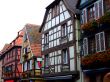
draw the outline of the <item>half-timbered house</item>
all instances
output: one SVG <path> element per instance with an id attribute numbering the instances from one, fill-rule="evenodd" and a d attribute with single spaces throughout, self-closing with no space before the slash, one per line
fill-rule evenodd
<path id="1" fill-rule="evenodd" d="M 46 7 L 46 10 L 43 22 L 41 26 L 40 31 L 42 34 L 42 59 L 43 57 L 42 66 L 42 74 L 45 80 L 50 81 L 48 80 L 61 81 L 76 81 L 79 79 L 79 75 L 80 67 L 77 67 L 80 65 L 78 60 L 79 52 L 79 42 L 78 44 L 79 36 L 79 23 L 78 18 L 79 12 L 76 8 L 77 0 L 55 0 L 55 1 L 50 4 L 50 5 Z"/>

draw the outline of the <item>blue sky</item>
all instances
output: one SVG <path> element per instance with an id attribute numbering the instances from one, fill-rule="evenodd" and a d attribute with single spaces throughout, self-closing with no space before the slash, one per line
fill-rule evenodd
<path id="1" fill-rule="evenodd" d="M 9 43 L 17 36 L 17 32 L 23 28 L 25 24 L 29 23 L 41 25 L 45 12 L 45 10 L 46 6 L 47 6 L 52 2 L 55 0 L 0 0 L 0 50 L 2 49 L 5 44 L 5 43 Z"/>

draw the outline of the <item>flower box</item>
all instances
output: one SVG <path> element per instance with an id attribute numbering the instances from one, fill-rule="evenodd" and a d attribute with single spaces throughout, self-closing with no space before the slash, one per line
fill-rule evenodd
<path id="1" fill-rule="evenodd" d="M 90 30 L 91 31 L 98 27 L 98 24 L 96 20 L 91 20 L 93 21 L 90 21 L 85 24 L 81 25 L 81 29 L 84 30 Z"/>
<path id="2" fill-rule="evenodd" d="M 81 63 L 82 69 L 94 69 L 104 67 L 110 67 L 109 63 L 110 65 L 110 50 L 105 50 L 107 51 L 100 52 L 93 54 L 85 56 L 81 59 Z"/>

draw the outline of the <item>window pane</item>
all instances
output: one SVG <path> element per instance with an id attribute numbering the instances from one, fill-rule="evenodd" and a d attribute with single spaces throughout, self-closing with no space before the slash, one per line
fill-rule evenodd
<path id="1" fill-rule="evenodd" d="M 51 47 L 53 47 L 54 44 L 52 40 L 51 45 L 52 43 Z"/>
<path id="2" fill-rule="evenodd" d="M 54 37 L 55 40 L 57 37 L 55 32 Z"/>
<path id="3" fill-rule="evenodd" d="M 30 71 L 32 68 L 32 63 L 33 63 L 31 59 L 30 61 Z"/>
<path id="4" fill-rule="evenodd" d="M 73 32 L 73 28 L 72 25 L 68 27 L 68 33 Z"/>
<path id="5" fill-rule="evenodd" d="M 55 26 L 55 18 L 53 18 L 52 21 L 52 27 Z"/>
<path id="6" fill-rule="evenodd" d="M 59 71 L 57 69 L 58 66 L 55 66 L 55 72 Z"/>
<path id="7" fill-rule="evenodd" d="M 54 28 L 54 34 L 57 30 L 57 28 Z"/>
<path id="8" fill-rule="evenodd" d="M 71 59 L 70 62 L 70 71 L 74 71 L 75 70 L 75 66 L 74 59 Z"/>
<path id="9" fill-rule="evenodd" d="M 57 55 L 55 58 L 55 64 L 57 64 Z"/>
<path id="10" fill-rule="evenodd" d="M 61 72 L 61 65 L 58 65 L 58 72 Z"/>
<path id="11" fill-rule="evenodd" d="M 60 38 L 61 36 L 61 31 L 58 32 L 59 36 Z"/>
<path id="12" fill-rule="evenodd" d="M 64 49 L 63 52 L 63 64 L 67 64 L 68 62 L 68 58 L 67 49 Z"/>
<path id="13" fill-rule="evenodd" d="M 63 13 L 61 14 L 60 15 L 60 22 L 64 21 L 64 17 Z"/>
<path id="14" fill-rule="evenodd" d="M 67 23 L 68 26 L 71 25 L 71 21 L 70 19 Z"/>
<path id="15" fill-rule="evenodd" d="M 61 56 L 58 56 L 58 64 L 61 64 Z"/>
<path id="16" fill-rule="evenodd" d="M 58 50 L 58 54 L 61 54 L 61 50 Z"/>
<path id="17" fill-rule="evenodd" d="M 57 39 L 57 45 L 61 44 L 60 43 L 59 39 Z"/>
<path id="18" fill-rule="evenodd" d="M 69 41 L 73 40 L 73 33 L 70 33 L 68 39 L 69 37 Z"/>
<path id="19" fill-rule="evenodd" d="M 56 40 L 54 40 L 54 46 L 56 46 Z"/>
<path id="20" fill-rule="evenodd" d="M 60 5 L 60 13 L 64 12 L 63 11 L 62 5 Z"/>
<path id="21" fill-rule="evenodd" d="M 64 4 L 62 6 L 64 12 L 66 9 L 66 8 Z"/>
<path id="22" fill-rule="evenodd" d="M 51 36 L 51 40 L 53 40 L 53 33 Z"/>
<path id="23" fill-rule="evenodd" d="M 70 18 L 70 15 L 68 11 L 65 11 L 64 13 L 65 19 Z"/>
<path id="24" fill-rule="evenodd" d="M 49 41 L 51 41 L 51 36 L 49 36 Z"/>
<path id="25" fill-rule="evenodd" d="M 59 16 L 57 16 L 56 19 L 56 25 L 59 24 Z"/>
<path id="26" fill-rule="evenodd" d="M 61 30 L 61 26 L 56 27 L 59 29 L 57 30 Z"/>
<path id="27" fill-rule="evenodd" d="M 48 24 L 48 29 L 52 28 L 51 27 L 51 21 L 49 21 Z"/>
<path id="28" fill-rule="evenodd" d="M 52 57 L 51 65 L 54 65 L 54 57 Z"/>
<path id="29" fill-rule="evenodd" d="M 70 58 L 74 58 L 74 47 L 72 45 L 70 48 L 69 46 Z"/>
<path id="30" fill-rule="evenodd" d="M 45 55 L 45 66 L 48 67 L 49 65 L 49 55 L 47 55 L 49 54 Z"/>

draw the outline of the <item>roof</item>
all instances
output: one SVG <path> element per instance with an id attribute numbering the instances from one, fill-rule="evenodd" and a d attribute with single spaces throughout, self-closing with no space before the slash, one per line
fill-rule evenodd
<path id="1" fill-rule="evenodd" d="M 2 52 L 6 51 L 6 49 L 11 45 L 9 44 L 5 44 L 3 48 L 0 52 L 2 55 Z"/>
<path id="2" fill-rule="evenodd" d="M 76 9 L 77 4 L 79 0 L 62 0 L 66 6 L 68 10 L 69 10 L 74 14 L 79 14 L 80 13 L 78 9 Z M 49 5 L 46 7 L 46 11 L 44 17 L 41 27 L 39 31 L 41 32 L 43 26 L 46 20 L 48 12 L 50 11 L 48 10 L 58 4 L 61 0 L 56 0 L 54 1 Z"/>
<path id="3" fill-rule="evenodd" d="M 26 31 L 28 38 L 31 49 L 32 53 L 35 55 L 39 55 L 40 56 L 42 54 L 38 54 L 38 49 L 39 51 L 38 47 L 42 48 L 41 47 L 41 33 L 40 35 L 39 30 L 40 26 L 39 25 L 31 24 L 26 24 L 25 27 L 26 27 Z"/>

